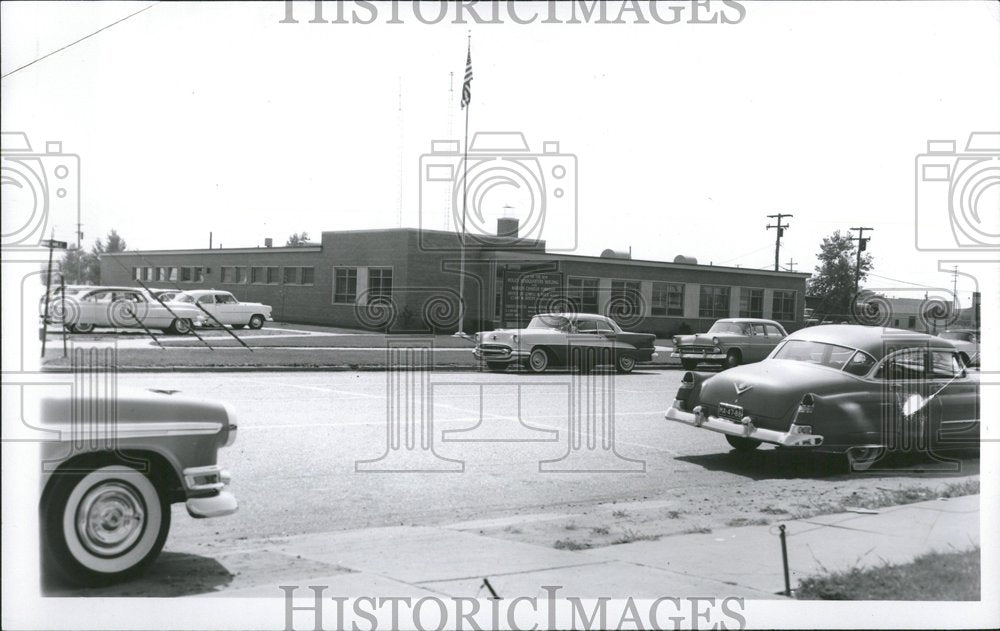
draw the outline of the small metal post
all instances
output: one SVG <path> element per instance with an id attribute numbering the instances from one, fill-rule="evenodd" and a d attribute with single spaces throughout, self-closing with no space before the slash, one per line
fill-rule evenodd
<path id="1" fill-rule="evenodd" d="M 784 595 L 791 596 L 791 594 L 787 551 L 786 538 L 786 528 L 784 524 L 779 526 L 779 534 L 781 546 L 783 566 L 784 580 L 785 588 Z"/>

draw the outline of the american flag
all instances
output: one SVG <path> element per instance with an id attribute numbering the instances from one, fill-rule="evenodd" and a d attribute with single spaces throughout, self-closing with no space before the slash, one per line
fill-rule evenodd
<path id="1" fill-rule="evenodd" d="M 464 109 L 471 101 L 471 82 L 473 78 L 471 55 L 471 47 L 468 52 L 467 63 L 462 91 L 461 108 Z"/>

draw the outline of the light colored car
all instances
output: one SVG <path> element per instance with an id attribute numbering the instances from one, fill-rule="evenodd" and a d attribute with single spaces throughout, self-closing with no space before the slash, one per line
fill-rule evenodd
<path id="1" fill-rule="evenodd" d="M 503 371 L 509 365 L 525 365 L 531 372 L 540 373 L 553 366 L 573 366 L 584 370 L 600 364 L 612 364 L 619 373 L 630 373 L 639 361 L 650 361 L 655 354 L 655 334 L 624 332 L 612 318 L 594 314 L 550 313 L 534 315 L 525 329 L 512 330 L 503 329 L 475 334 L 475 357 L 485 363 L 490 370 Z"/>
<path id="2" fill-rule="evenodd" d="M 692 335 L 678 335 L 673 338 L 674 350 L 672 357 L 681 359 L 684 369 L 692 370 L 702 363 L 707 363 L 727 368 L 731 368 L 744 364 L 762 361 L 787 335 L 785 329 L 777 322 L 770 320 L 747 318 L 732 318 L 717 320 L 707 333 Z"/>
<path id="3" fill-rule="evenodd" d="M 959 352 L 964 363 L 969 366 L 980 366 L 980 346 L 978 333 L 974 330 L 970 329 L 956 329 L 943 332 L 938 336 L 951 342 Z"/>
<path id="4" fill-rule="evenodd" d="M 72 333 L 89 333 L 100 327 L 122 328 L 158 329 L 168 333 L 179 334 L 190 333 L 194 324 L 201 324 L 205 315 L 192 305 L 178 302 L 159 302 L 144 290 L 131 287 L 94 287 L 50 304 L 50 318 L 61 323 Z M 61 312 L 57 317 L 52 304 L 56 304 Z"/>
<path id="5" fill-rule="evenodd" d="M 233 445 L 237 432 L 234 411 L 226 404 L 181 398 L 170 391 L 118 391 L 115 396 L 116 414 L 112 420 L 96 418 L 109 401 L 96 401 L 94 406 L 73 397 L 43 398 L 41 408 L 42 428 L 58 433 L 58 439 L 41 442 L 42 460 L 42 484 L 39 509 L 43 568 L 46 574 L 89 586 L 112 582 L 133 576 L 149 565 L 161 551 L 170 529 L 172 503 L 185 503 L 188 514 L 196 518 L 220 517 L 237 511 L 237 499 L 225 489 L 231 476 L 217 462 L 218 449 Z"/>
<path id="6" fill-rule="evenodd" d="M 846 454 L 856 470 L 868 468 L 888 450 L 921 450 L 928 453 L 979 448 L 979 376 L 967 372 L 955 347 L 945 339 L 911 331 L 855 325 L 822 325 L 799 330 L 784 340 L 765 361 L 716 373 L 686 372 L 666 419 L 723 434 L 735 451 L 751 451 L 764 442 L 791 449 Z"/>
<path id="7" fill-rule="evenodd" d="M 260 329 L 266 321 L 273 321 L 271 306 L 253 302 L 240 302 L 229 291 L 211 290 L 190 290 L 176 296 L 175 300 L 195 304 L 202 310 L 205 317 L 204 326 L 230 325 L 239 330 L 247 326 L 252 329 Z"/>

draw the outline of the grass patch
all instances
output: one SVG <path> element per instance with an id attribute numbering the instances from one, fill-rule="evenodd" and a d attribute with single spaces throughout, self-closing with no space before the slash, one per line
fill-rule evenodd
<path id="1" fill-rule="evenodd" d="M 818 515 L 844 512 L 854 509 L 876 510 L 882 508 L 938 499 L 980 494 L 980 478 L 974 478 L 957 482 L 948 483 L 942 486 L 932 487 L 923 485 L 892 488 L 877 487 L 874 489 L 855 491 L 849 496 L 832 501 L 828 501 L 794 511 L 789 515 L 793 519 L 802 519 Z"/>
<path id="2" fill-rule="evenodd" d="M 593 546 L 589 543 L 576 541 L 569 539 L 564 540 L 557 540 L 554 545 L 555 548 L 561 550 L 568 550 L 572 551 L 577 550 L 588 549 Z"/>
<path id="3" fill-rule="evenodd" d="M 681 531 L 680 535 L 681 534 L 709 534 L 713 532 L 711 528 L 702 526 L 697 526 Z"/>
<path id="4" fill-rule="evenodd" d="M 680 517 L 683 513 L 681 511 L 673 510 L 669 510 L 666 514 L 667 518 L 672 519 L 676 519 Z"/>
<path id="5" fill-rule="evenodd" d="M 728 521 L 726 526 L 734 527 L 749 526 L 766 525 L 771 522 L 765 518 L 752 518 L 738 517 Z"/>
<path id="6" fill-rule="evenodd" d="M 758 511 L 766 514 L 777 515 L 784 515 L 789 514 L 789 511 L 778 507 L 767 506 Z"/>
<path id="7" fill-rule="evenodd" d="M 640 541 L 655 541 L 660 539 L 662 535 L 656 534 L 648 534 L 638 533 L 630 529 L 626 529 L 623 534 L 614 540 L 611 544 L 625 544 Z"/>
<path id="8" fill-rule="evenodd" d="M 592 534 L 604 536 L 609 534 L 609 528 L 605 527 L 595 527 L 591 529 Z"/>
<path id="9" fill-rule="evenodd" d="M 977 601 L 981 599 L 980 567 L 981 563 L 979 547 L 966 552 L 933 552 L 917 558 L 911 563 L 893 566 L 887 564 L 880 567 L 865 569 L 854 568 L 849 571 L 828 574 L 803 580 L 795 594 L 797 599 L 812 600 L 892 600 L 915 601 Z"/>
<path id="10" fill-rule="evenodd" d="M 617 510 L 612 513 L 612 517 L 619 518 L 624 518 L 628 516 L 627 512 L 624 510 Z"/>
<path id="11" fill-rule="evenodd" d="M 577 529 L 578 528 L 576 524 L 571 522 L 571 523 L 566 524 L 563 528 L 568 531 L 573 531 Z"/>

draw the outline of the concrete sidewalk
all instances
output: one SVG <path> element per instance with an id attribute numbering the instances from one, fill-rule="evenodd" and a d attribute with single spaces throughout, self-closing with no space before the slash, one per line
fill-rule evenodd
<path id="1" fill-rule="evenodd" d="M 829 571 L 903 563 L 933 550 L 965 550 L 979 545 L 979 494 L 885 508 L 873 514 L 841 513 L 759 526 L 727 528 L 703 534 L 687 534 L 579 551 L 568 551 L 476 534 L 468 523 L 437 527 L 389 527 L 282 538 L 232 555 L 264 555 L 300 567 L 301 575 L 279 581 L 284 585 L 326 585 L 328 594 L 347 597 L 435 595 L 485 597 L 481 584 L 486 576 L 500 597 L 543 596 L 542 586 L 562 585 L 562 596 L 655 598 L 663 596 L 740 597 L 751 599 L 776 599 L 784 587 L 778 524 L 785 524 L 792 589 L 805 577 Z M 245 574 L 214 595 L 226 597 L 283 597 L 276 583 L 249 585 Z M 215 558 L 221 565 L 232 568 L 225 553 Z"/>

